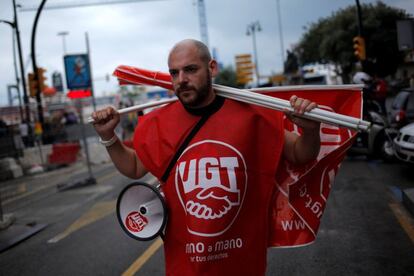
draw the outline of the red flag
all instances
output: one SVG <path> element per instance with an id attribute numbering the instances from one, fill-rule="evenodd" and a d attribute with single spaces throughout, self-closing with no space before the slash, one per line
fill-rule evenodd
<path id="1" fill-rule="evenodd" d="M 348 148 L 352 145 L 356 132 L 351 130 L 321 123 L 321 150 L 317 159 L 312 163 L 295 167 L 285 161 L 281 163 L 276 177 L 277 189 L 272 207 L 271 227 L 268 246 L 281 247 L 305 245 L 315 240 L 328 196 L 335 177 Z M 360 90 L 346 86 L 300 86 L 296 87 L 283 87 L 259 89 L 253 91 L 288 100 L 292 94 L 317 102 L 320 108 L 361 119 L 362 115 L 362 94 Z M 157 85 L 167 89 L 172 89 L 171 78 L 168 73 L 154 72 L 129 66 L 119 66 L 113 74 L 118 77 L 121 84 L 138 84 Z M 289 121 L 285 119 L 285 129 L 301 134 L 299 129 Z"/>
<path id="2" fill-rule="evenodd" d="M 321 128 L 321 150 L 316 161 L 306 166 L 293 166 L 285 161 L 280 165 L 276 178 L 278 187 L 272 208 L 271 229 L 268 245 L 274 247 L 282 247 L 306 245 L 314 241 L 320 224 L 321 219 L 332 184 L 347 150 L 351 147 L 356 134 L 354 131 L 322 123 Z M 350 90 L 343 90 L 341 86 L 326 89 L 303 87 L 283 92 L 267 89 L 266 94 L 280 98 L 287 99 L 293 94 L 317 102 L 319 108 L 358 118 L 362 117 L 362 95 L 360 91 Z M 299 129 L 288 120 L 285 120 L 285 129 L 299 133 Z"/>

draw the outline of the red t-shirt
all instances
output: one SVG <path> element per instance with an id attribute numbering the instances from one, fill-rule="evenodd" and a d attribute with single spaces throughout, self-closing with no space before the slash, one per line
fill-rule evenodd
<path id="1" fill-rule="evenodd" d="M 167 275 L 264 275 L 266 270 L 266 262 L 267 240 L 269 233 L 270 204 L 275 187 L 275 175 L 284 144 L 283 113 L 226 99 L 223 106 L 211 116 L 195 136 L 179 158 L 162 188 L 165 195 L 169 215 L 166 229 L 164 245 Z M 145 115 L 140 121 L 135 132 L 134 145 L 138 156 L 148 171 L 160 179 L 179 146 L 200 118 L 187 112 L 180 103 L 176 102 Z"/>

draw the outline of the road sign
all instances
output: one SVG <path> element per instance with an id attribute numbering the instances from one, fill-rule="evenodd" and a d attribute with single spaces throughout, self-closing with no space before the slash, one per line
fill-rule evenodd
<path id="1" fill-rule="evenodd" d="M 252 59 L 251 54 L 241 54 L 235 56 L 237 80 L 238 83 L 244 85 L 253 80 L 253 72 L 255 67 L 253 63 L 252 64 Z"/>
<path id="2" fill-rule="evenodd" d="M 56 90 L 58 92 L 63 92 L 63 84 L 62 77 L 61 73 L 57 72 L 54 72 L 52 75 L 52 80 L 53 86 Z"/>
<path id="3" fill-rule="evenodd" d="M 67 88 L 71 90 L 83 89 L 87 89 L 91 87 L 91 77 L 89 63 L 88 54 L 77 54 L 75 55 L 65 55 L 64 58 L 65 69 L 67 85 Z"/>

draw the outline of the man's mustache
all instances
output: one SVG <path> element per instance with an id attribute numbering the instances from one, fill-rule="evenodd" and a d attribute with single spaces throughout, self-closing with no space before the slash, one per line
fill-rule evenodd
<path id="1" fill-rule="evenodd" d="M 177 92 L 182 92 L 190 90 L 194 90 L 196 89 L 192 86 L 187 85 L 183 85 L 179 87 L 178 86 Z"/>

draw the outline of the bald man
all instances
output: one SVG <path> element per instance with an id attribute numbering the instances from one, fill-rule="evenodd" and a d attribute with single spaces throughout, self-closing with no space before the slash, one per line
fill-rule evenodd
<path id="1" fill-rule="evenodd" d="M 289 99 L 294 111 L 284 113 L 216 96 L 212 86 L 212 79 L 218 72 L 217 62 L 211 58 L 208 48 L 199 41 L 188 39 L 179 42 L 171 50 L 168 59 L 168 65 L 175 93 L 179 101 L 153 111 L 143 117 L 135 131 L 134 138 L 134 149 L 128 148 L 116 138 L 114 130 L 119 121 L 119 114 L 111 107 L 93 113 L 94 126 L 117 169 L 126 176 L 137 179 L 150 172 L 161 181 L 169 213 L 164 243 L 166 270 L 167 275 L 264 275 L 266 271 L 267 238 L 269 233 L 270 206 L 275 189 L 275 176 L 280 160 L 284 159 L 295 164 L 304 164 L 316 159 L 320 148 L 319 123 L 301 118 L 302 114 L 316 107 L 316 103 L 294 96 Z M 171 170 L 167 170 L 171 161 L 188 135 L 201 120 L 205 120 L 201 127 L 177 156 Z M 283 123 L 284 114 L 303 131 L 300 136 L 284 130 Z"/>

